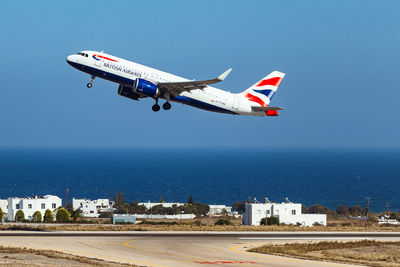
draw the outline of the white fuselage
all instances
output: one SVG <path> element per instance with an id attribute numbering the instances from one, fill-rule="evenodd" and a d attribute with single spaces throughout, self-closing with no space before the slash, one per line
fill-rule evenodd
<path id="1" fill-rule="evenodd" d="M 101 52 L 91 51 L 84 51 L 67 57 L 67 62 L 74 67 L 93 76 L 109 80 L 124 86 L 132 86 L 134 82 L 137 78 L 141 78 L 154 83 L 154 84 L 172 82 L 184 82 L 190 80 L 165 72 Z M 254 103 L 245 98 L 243 93 L 232 93 L 210 86 L 204 87 L 206 88 L 182 92 L 178 96 L 170 98 L 170 101 L 182 103 L 194 106 L 203 109 L 216 112 L 241 115 L 246 115 L 265 116 L 265 112 L 261 111 L 257 112 L 252 111 L 252 107 Z M 165 99 L 164 95 L 160 95 L 159 98 Z"/>

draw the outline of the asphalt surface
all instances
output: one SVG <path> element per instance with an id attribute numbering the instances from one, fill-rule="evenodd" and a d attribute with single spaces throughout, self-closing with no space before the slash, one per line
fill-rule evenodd
<path id="1" fill-rule="evenodd" d="M 345 266 L 336 263 L 309 261 L 247 252 L 249 248 L 269 243 L 303 242 L 313 240 L 359 240 L 366 239 L 389 240 L 400 240 L 400 233 L 362 232 L 343 233 L 339 232 L 34 232 L 0 231 L 0 245 L 21 246 L 37 249 L 50 249 L 72 254 L 118 262 L 129 263 L 144 266 L 200 266 L 204 265 L 233 266 Z"/>

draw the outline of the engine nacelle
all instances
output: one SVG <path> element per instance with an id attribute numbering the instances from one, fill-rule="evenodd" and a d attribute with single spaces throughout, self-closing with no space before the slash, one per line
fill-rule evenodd
<path id="1" fill-rule="evenodd" d="M 157 85 L 149 81 L 139 78 L 138 77 L 135 81 L 133 88 L 134 92 L 142 94 L 147 96 L 152 97 L 159 94 L 159 89 L 158 91 Z"/>
<path id="2" fill-rule="evenodd" d="M 267 110 L 266 112 L 266 116 L 278 116 L 279 115 L 278 111 L 274 110 Z"/>
<path id="3" fill-rule="evenodd" d="M 134 92 L 132 87 L 128 87 L 121 85 L 119 85 L 118 90 L 118 94 L 125 97 L 135 100 L 139 100 L 137 99 L 141 96 L 139 94 Z"/>

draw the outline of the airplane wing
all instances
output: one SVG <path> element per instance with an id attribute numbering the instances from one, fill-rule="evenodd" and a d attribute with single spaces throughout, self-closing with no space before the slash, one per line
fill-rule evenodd
<path id="1" fill-rule="evenodd" d="M 179 93 L 186 91 L 189 91 L 197 89 L 202 89 L 206 87 L 208 86 L 206 85 L 217 83 L 223 81 L 228 75 L 231 71 L 232 69 L 230 68 L 222 74 L 216 78 L 214 79 L 205 80 L 201 81 L 192 81 L 178 82 L 162 83 L 158 83 L 157 86 L 162 90 Z"/>
<path id="2" fill-rule="evenodd" d="M 252 109 L 254 111 L 264 111 L 273 110 L 275 111 L 280 110 L 284 110 L 284 108 L 278 107 L 259 107 L 253 106 Z"/>

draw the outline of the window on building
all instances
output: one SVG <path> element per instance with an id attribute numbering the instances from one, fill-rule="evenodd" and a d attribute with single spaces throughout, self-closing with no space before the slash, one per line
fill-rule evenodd
<path id="1" fill-rule="evenodd" d="M 41 205 L 41 209 L 45 209 L 45 203 L 42 203 Z"/>
<path id="2" fill-rule="evenodd" d="M 266 213 L 268 216 L 270 214 L 270 210 L 267 210 Z"/>
<path id="3" fill-rule="evenodd" d="M 55 209 L 56 207 L 56 203 L 52 203 L 52 208 Z"/>
<path id="4" fill-rule="evenodd" d="M 92 211 L 91 209 L 90 213 L 94 213 L 93 209 Z"/>
<path id="5" fill-rule="evenodd" d="M 16 204 L 16 209 L 20 209 L 20 205 L 18 204 Z"/>
<path id="6" fill-rule="evenodd" d="M 292 210 L 291 213 L 292 215 L 296 215 L 296 210 Z"/>
<path id="7" fill-rule="evenodd" d="M 32 204 L 28 204 L 28 209 L 32 209 Z"/>

